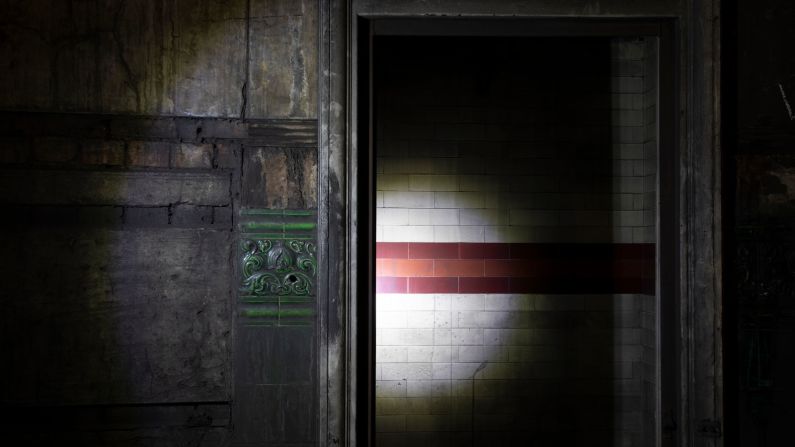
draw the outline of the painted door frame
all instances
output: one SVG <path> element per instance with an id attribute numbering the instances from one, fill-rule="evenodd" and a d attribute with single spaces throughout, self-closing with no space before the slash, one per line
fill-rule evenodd
<path id="1" fill-rule="evenodd" d="M 721 317 L 722 313 L 721 200 L 721 164 L 719 109 L 719 0 L 693 0 L 682 6 L 675 2 L 658 2 L 676 6 L 624 11 L 620 14 L 574 11 L 565 0 L 556 12 L 530 3 L 461 1 L 446 7 L 396 0 L 392 1 L 320 0 L 320 36 L 318 191 L 319 286 L 318 328 L 319 344 L 319 445 L 369 445 L 372 439 L 373 415 L 371 389 L 360 389 L 373 378 L 368 370 L 372 360 L 362 361 L 373 352 L 372 338 L 361 333 L 373 331 L 368 308 L 359 308 L 360 296 L 372 295 L 372 234 L 371 197 L 358 194 L 366 182 L 366 191 L 372 190 L 371 168 L 360 171 L 361 161 L 367 162 L 372 144 L 361 145 L 362 129 L 370 126 L 369 100 L 360 96 L 362 80 L 369 76 L 367 37 L 372 35 L 373 19 L 428 19 L 454 15 L 463 20 L 485 20 L 500 16 L 532 20 L 542 24 L 565 21 L 573 23 L 621 23 L 630 26 L 649 22 L 673 24 L 660 51 L 662 57 L 669 53 L 674 67 L 672 85 L 676 85 L 672 113 L 680 118 L 671 122 L 675 155 L 666 161 L 679 176 L 661 187 L 660 194 L 674 198 L 674 221 L 659 226 L 671 232 L 661 238 L 676 242 L 659 247 L 665 258 L 678 260 L 661 271 L 661 281 L 672 281 L 678 295 L 668 308 L 660 307 L 661 318 L 673 325 L 664 331 L 672 336 L 663 354 L 676 361 L 660 378 L 667 388 L 676 391 L 659 420 L 672 433 L 660 445 L 723 445 L 720 423 L 723 418 Z"/>

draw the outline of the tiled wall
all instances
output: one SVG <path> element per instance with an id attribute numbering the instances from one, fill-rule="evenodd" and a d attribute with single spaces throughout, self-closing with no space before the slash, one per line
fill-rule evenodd
<path id="1" fill-rule="evenodd" d="M 658 381 L 656 305 L 657 301 L 656 292 L 652 287 L 645 287 L 641 296 L 643 303 L 642 307 L 643 355 L 643 425 L 644 445 L 653 445 L 657 430 L 657 421 L 659 417 L 656 398 Z M 644 141 L 644 203 L 657 203 L 657 155 L 658 151 L 657 104 L 658 91 L 657 86 L 658 57 L 656 40 L 650 39 L 644 43 L 644 65 L 645 69 L 644 84 L 644 126 L 645 130 Z M 649 240 L 655 240 L 656 224 L 656 206 L 646 206 L 644 210 L 644 237 Z M 655 276 L 648 270 L 655 267 L 651 264 L 645 269 L 648 276 Z"/>
<path id="2" fill-rule="evenodd" d="M 640 431 L 640 362 L 642 354 L 640 321 L 641 295 L 440 294 L 421 295 L 403 294 L 386 294 L 379 297 L 377 322 L 376 417 L 379 445 L 439 445 L 468 444 L 474 436 L 475 445 L 498 445 L 499 441 L 535 440 L 543 446 L 556 439 L 575 442 L 561 445 L 575 445 L 596 435 L 596 440 L 605 440 L 605 432 L 620 445 L 639 445 L 637 435 Z"/>
<path id="3" fill-rule="evenodd" d="M 412 93 L 384 96 L 379 117 L 377 152 L 377 239 L 386 242 L 653 242 L 653 235 L 646 231 L 644 216 L 652 205 L 644 194 L 644 72 L 641 43 L 612 44 L 611 77 L 588 80 L 588 70 L 568 75 L 571 85 L 560 84 L 547 91 L 534 85 L 528 91 L 504 92 L 493 101 L 469 106 L 460 96 L 447 99 L 436 90 L 431 98 L 416 98 Z M 495 73 L 495 83 L 511 83 L 509 73 Z M 550 82 L 542 74 L 533 81 Z M 409 88 L 408 82 L 391 88 Z M 557 102 L 569 101 L 565 108 Z"/>
<path id="4" fill-rule="evenodd" d="M 518 42 L 420 41 L 378 41 L 391 60 L 376 63 L 377 249 L 376 425 L 378 446 L 527 444 L 554 445 L 642 445 L 645 427 L 645 354 L 654 333 L 644 329 L 644 321 L 654 321 L 654 297 L 641 294 L 653 289 L 654 278 L 647 267 L 654 254 L 654 171 L 647 142 L 655 123 L 645 121 L 645 42 L 635 40 L 532 39 Z"/>

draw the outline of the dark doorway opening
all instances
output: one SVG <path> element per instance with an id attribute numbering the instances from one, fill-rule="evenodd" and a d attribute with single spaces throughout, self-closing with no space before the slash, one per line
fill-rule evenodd
<path id="1" fill-rule="evenodd" d="M 658 23 L 434 20 L 362 20 L 358 28 L 369 32 L 358 41 L 358 173 L 360 230 L 360 289 L 358 330 L 370 336 L 359 344 L 360 375 L 358 400 L 360 436 L 372 445 L 493 445 L 522 445 L 531 441 L 563 445 L 606 444 L 655 445 L 663 438 L 664 414 L 675 406 L 661 391 L 675 384 L 677 368 L 670 341 L 675 331 L 675 221 L 673 128 L 670 62 L 667 28 Z"/>

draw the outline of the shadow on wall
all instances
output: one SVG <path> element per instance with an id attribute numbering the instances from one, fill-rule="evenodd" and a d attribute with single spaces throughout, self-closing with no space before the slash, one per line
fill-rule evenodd
<path id="1" fill-rule="evenodd" d="M 160 442 L 213 446 L 228 442 L 232 388 L 232 341 L 235 246 L 233 209 L 239 197 L 243 146 L 249 133 L 242 117 L 311 117 L 314 113 L 314 57 L 304 54 L 313 44 L 314 13 L 299 2 L 140 1 L 136 2 L 76 2 L 12 1 L 7 4 L 0 29 L 2 59 L 0 109 L 6 110 L 0 129 L 0 201 L 3 207 L 0 354 L 8 362 L 0 374 L 4 432 L 28 445 L 72 441 L 87 445 L 150 445 Z M 260 148 L 249 151 L 276 159 L 275 165 L 309 171 L 297 193 L 272 187 L 265 201 L 271 206 L 313 206 L 314 195 L 303 197 L 303 191 L 314 191 L 313 151 L 305 151 L 294 164 L 286 148 Z M 248 60 L 273 62 L 252 66 Z"/>
<path id="2" fill-rule="evenodd" d="M 632 229 L 614 218 L 631 197 L 623 192 L 621 160 L 622 124 L 616 101 L 618 82 L 611 76 L 619 62 L 609 39 L 402 38 L 379 39 L 374 43 L 379 197 L 378 241 L 392 243 L 485 244 L 548 254 L 526 260 L 525 271 L 490 275 L 472 280 L 474 273 L 435 275 L 437 260 L 422 259 L 424 272 L 416 279 L 398 271 L 411 262 L 378 263 L 393 290 L 383 290 L 378 302 L 385 326 L 380 331 L 376 421 L 379 445 L 520 445 L 540 442 L 546 445 L 641 445 L 640 380 L 636 366 L 640 353 L 638 300 L 626 291 L 624 272 L 615 271 L 612 243 L 632 243 Z M 448 287 L 457 284 L 456 290 L 420 291 L 421 284 Z M 418 322 L 432 310 L 431 326 Z M 430 360 L 418 360 L 432 343 Z M 449 349 L 449 360 L 436 359 Z M 463 276 L 471 287 L 463 291 Z"/>
<path id="3" fill-rule="evenodd" d="M 86 123 L 106 138 L 88 138 L 72 127 L 63 135 L 58 129 L 65 119 L 62 115 L 18 115 L 4 131 L 18 133 L 12 140 L 19 159 L 4 168 L 0 189 L 7 213 L 3 234 L 3 356 L 13 361 L 3 372 L 2 397 L 10 429 L 22 429 L 30 442 L 49 442 L 65 428 L 75 442 L 122 445 L 146 443 L 145 436 L 172 437 L 171 430 L 194 424 L 183 436 L 219 440 L 229 420 L 228 407 L 211 404 L 230 400 L 231 273 L 233 168 L 239 165 L 239 146 L 226 140 L 182 142 L 148 126 L 151 119 L 81 117 L 68 124 Z M 37 130 L 23 137 L 27 120 L 34 122 Z M 185 403 L 208 403 L 204 406 L 179 406 Z"/>

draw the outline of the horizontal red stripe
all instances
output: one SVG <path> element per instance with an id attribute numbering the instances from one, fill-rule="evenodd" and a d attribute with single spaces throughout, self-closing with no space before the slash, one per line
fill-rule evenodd
<path id="1" fill-rule="evenodd" d="M 607 257 L 615 259 L 654 259 L 655 253 L 655 244 L 620 244 L 600 243 L 596 244 L 538 243 L 405 243 L 377 242 L 376 247 L 376 258 L 413 259 L 527 259 L 550 258 L 603 258 Z"/>
<path id="2" fill-rule="evenodd" d="M 409 259 L 459 259 L 459 243 L 409 243 Z"/>
<path id="3" fill-rule="evenodd" d="M 484 275 L 484 260 L 434 260 L 434 276 L 467 277 L 479 277 Z"/>
<path id="4" fill-rule="evenodd" d="M 459 246 L 459 251 L 461 259 L 506 259 L 510 258 L 510 244 L 498 243 L 461 243 Z"/>
<path id="5" fill-rule="evenodd" d="M 398 243 L 380 242 L 376 244 L 376 258 L 404 259 L 408 258 L 408 243 Z"/>
<path id="6" fill-rule="evenodd" d="M 381 293 L 645 293 L 655 293 L 655 244 L 569 244 L 449 243 L 378 243 L 376 265 L 377 291 Z"/>
<path id="7" fill-rule="evenodd" d="M 504 244 L 509 246 L 511 259 L 528 259 L 547 258 L 564 259 L 574 257 L 578 258 L 599 259 L 609 258 L 618 259 L 641 259 L 654 257 L 654 244 L 609 244 L 605 243 L 593 244 L 537 243 L 516 243 L 514 244 Z"/>
<path id="8" fill-rule="evenodd" d="M 588 278 L 609 276 L 614 277 L 654 277 L 654 272 L 647 269 L 642 261 L 630 260 L 616 260 L 603 262 L 574 260 L 567 262 L 562 261 L 526 260 L 419 260 L 397 259 L 376 259 L 376 277 L 539 277 L 545 276 L 562 277 L 579 277 Z"/>
<path id="9" fill-rule="evenodd" d="M 526 260 L 515 260 L 491 259 L 485 261 L 485 276 L 494 277 L 500 277 L 505 276 L 509 277 L 534 276 L 537 274 L 540 266 L 538 261 Z"/>
<path id="10" fill-rule="evenodd" d="M 434 260 L 420 260 L 398 259 L 376 259 L 376 276 L 383 276 L 410 277 L 434 276 Z M 453 275 L 444 275 L 448 277 Z"/>

